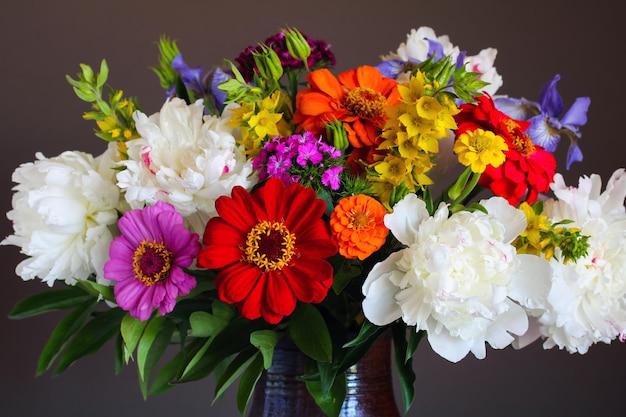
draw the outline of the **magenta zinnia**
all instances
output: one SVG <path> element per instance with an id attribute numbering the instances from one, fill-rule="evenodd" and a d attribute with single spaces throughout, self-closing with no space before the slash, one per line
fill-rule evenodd
<path id="1" fill-rule="evenodd" d="M 331 239 L 328 225 L 321 218 L 325 210 L 325 202 L 317 197 L 313 190 L 300 184 L 285 185 L 278 178 L 271 178 L 252 194 L 242 187 L 234 187 L 232 197 L 224 196 L 217 199 L 216 206 L 219 217 L 211 218 L 207 224 L 203 239 L 205 246 L 198 256 L 198 267 L 219 269 L 215 282 L 219 298 L 226 303 L 237 304 L 240 314 L 249 319 L 261 318 L 274 325 L 293 312 L 298 300 L 305 303 L 318 303 L 324 299 L 333 281 L 333 269 L 325 259 L 337 253 L 337 245 Z"/>
<path id="2" fill-rule="evenodd" d="M 156 205 L 126 212 L 117 223 L 122 234 L 113 241 L 109 249 L 110 259 L 104 266 L 104 274 L 107 279 L 117 281 L 114 288 L 116 302 L 123 309 L 129 311 L 131 315 L 141 320 L 147 320 L 155 308 L 159 309 L 161 315 L 171 312 L 175 305 L 177 297 L 187 295 L 196 285 L 195 278 L 184 272 L 183 268 L 190 266 L 200 250 L 199 236 L 184 227 L 182 215 L 175 210 L 173 206 L 159 201 Z"/>

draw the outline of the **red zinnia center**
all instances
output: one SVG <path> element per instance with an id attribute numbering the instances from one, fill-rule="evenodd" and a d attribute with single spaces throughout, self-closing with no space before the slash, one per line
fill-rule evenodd
<path id="1" fill-rule="evenodd" d="M 343 100 L 343 105 L 353 114 L 361 117 L 368 118 L 382 117 L 384 114 L 384 109 L 386 102 L 385 97 L 381 94 L 370 88 L 358 87 L 347 92 Z"/>
<path id="2" fill-rule="evenodd" d="M 295 253 L 295 234 L 289 232 L 288 228 L 283 223 L 263 221 L 254 226 L 248 234 L 246 239 L 245 258 L 248 262 L 255 264 L 265 272 L 272 270 L 279 270 L 288 265 Z"/>
<path id="3" fill-rule="evenodd" d="M 520 131 L 520 127 L 519 124 L 512 120 L 507 120 L 505 124 L 511 136 L 513 146 L 522 154 L 526 157 L 535 153 L 535 147 L 532 141 L 529 136 Z"/>
<path id="4" fill-rule="evenodd" d="M 136 249 L 133 255 L 133 269 L 136 279 L 140 280 L 145 286 L 150 286 L 167 278 L 171 268 L 171 263 L 173 256 L 171 252 L 166 248 L 164 244 L 155 242 L 143 241 L 140 246 Z"/>

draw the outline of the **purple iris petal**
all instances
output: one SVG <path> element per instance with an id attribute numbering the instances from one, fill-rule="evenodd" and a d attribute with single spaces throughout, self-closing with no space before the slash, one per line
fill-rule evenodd
<path id="1" fill-rule="evenodd" d="M 566 169 L 570 170 L 569 169 L 573 162 L 579 162 L 583 160 L 583 156 L 581 151 L 576 140 L 572 139 L 569 146 L 567 154 L 566 163 Z"/>
<path id="2" fill-rule="evenodd" d="M 212 73 L 210 89 L 212 94 L 215 99 L 217 109 L 221 109 L 227 96 L 226 92 L 219 89 L 218 86 L 222 83 L 232 78 L 232 76 L 221 69 L 217 67 Z"/>
<path id="3" fill-rule="evenodd" d="M 554 152 L 556 149 L 560 139 L 560 124 L 557 118 L 542 114 L 529 119 L 530 125 L 526 131 L 526 133 L 530 136 L 533 143 L 543 147 L 547 151 Z"/>
<path id="4" fill-rule="evenodd" d="M 575 132 L 578 137 L 580 137 L 579 127 L 584 125 L 587 121 L 587 113 L 590 103 L 590 97 L 578 97 L 566 113 L 561 119 L 561 124 L 565 127 Z"/>
<path id="5" fill-rule="evenodd" d="M 402 60 L 398 59 L 390 59 L 392 60 L 387 60 L 380 63 L 376 67 L 381 73 L 385 77 L 395 79 L 403 72 L 406 62 Z"/>
<path id="6" fill-rule="evenodd" d="M 517 120 L 527 120 L 537 114 L 539 106 L 539 104 L 528 100 L 524 98 L 519 99 L 507 97 L 499 97 L 494 99 L 497 109 L 501 111 L 510 117 Z"/>
<path id="7" fill-rule="evenodd" d="M 561 96 L 556 89 L 556 85 L 560 79 L 560 75 L 556 74 L 551 81 L 544 85 L 539 95 L 540 99 L 540 105 L 541 111 L 555 117 L 557 117 L 563 112 L 564 108 L 563 102 Z"/>
<path id="8" fill-rule="evenodd" d="M 429 45 L 428 57 L 430 57 L 434 55 L 434 60 L 436 61 L 441 59 L 445 56 L 444 55 L 443 47 L 441 43 L 435 40 L 425 38 Z"/>
<path id="9" fill-rule="evenodd" d="M 182 54 L 178 53 L 173 60 L 171 65 L 181 76 L 183 82 L 186 87 L 201 96 L 206 95 L 207 89 L 202 78 L 202 67 L 190 68 L 183 59 Z"/>

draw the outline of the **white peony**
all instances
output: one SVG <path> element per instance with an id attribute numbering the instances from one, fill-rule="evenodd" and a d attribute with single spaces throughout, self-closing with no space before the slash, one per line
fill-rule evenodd
<path id="1" fill-rule="evenodd" d="M 497 55 L 497 49 L 493 48 L 487 48 L 480 51 L 478 55 L 464 57 L 464 63 L 468 71 L 481 73 L 480 78 L 482 80 L 491 83 L 480 90 L 493 96 L 503 84 L 502 76 L 498 73 L 494 65 L 495 59 Z"/>
<path id="2" fill-rule="evenodd" d="M 624 205 L 626 194 L 626 174 L 623 168 L 615 172 L 609 180 L 605 191 L 601 192 L 601 178 L 597 175 L 580 177 L 578 187 L 566 187 L 562 175 L 556 174 L 552 188 L 557 199 L 544 202 L 544 213 L 551 221 L 574 220 L 566 226 L 580 228 L 583 235 L 589 236 L 588 254 L 574 262 L 563 263 L 552 257 L 549 263 L 552 270 L 551 278 L 544 282 L 536 282 L 536 287 L 544 289 L 533 294 L 525 293 L 521 301 L 536 318 L 532 323 L 535 328 L 531 337 L 524 337 L 517 344 L 519 348 L 543 335 L 545 348 L 559 347 L 573 353 L 586 353 L 591 345 L 600 342 L 609 343 L 616 338 L 624 339 L 626 335 L 626 213 Z"/>
<path id="3" fill-rule="evenodd" d="M 215 215 L 215 202 L 218 197 L 230 194 L 233 187 L 239 185 L 249 189 L 256 183 L 251 164 L 236 144 L 233 129 L 227 126 L 230 112 L 220 117 L 203 115 L 203 105 L 201 100 L 189 105 L 183 99 L 173 98 L 165 103 L 159 112 L 149 117 L 138 111 L 134 116 L 140 138 L 128 142 L 128 160 L 120 162 L 126 168 L 117 174 L 118 186 L 125 191 L 125 198 L 132 208 L 142 208 L 146 203 L 152 204 L 159 200 L 172 204 L 186 219 L 193 231 L 202 234 L 207 219 Z"/>
<path id="4" fill-rule="evenodd" d="M 86 153 L 69 151 L 53 158 L 46 158 L 40 153 L 36 153 L 37 161 L 23 164 L 14 171 L 12 179 L 15 183 L 12 208 L 6 215 L 13 223 L 14 234 L 4 239 L 0 244 L 17 246 L 29 257 L 16 266 L 16 273 L 26 281 L 38 277 L 51 286 L 57 279 L 72 285 L 78 280 L 84 280 L 95 275 L 99 283 L 110 284 L 103 276 L 103 265 L 108 259 L 108 247 L 114 237 L 109 227 L 114 227 L 118 218 L 116 208 L 119 202 L 119 190 L 112 181 L 113 177 L 101 161 L 108 160 L 106 154 L 97 159 Z"/>
<path id="5" fill-rule="evenodd" d="M 442 204 L 432 217 L 428 216 L 424 202 L 411 193 L 394 206 L 394 212 L 385 216 L 385 224 L 406 248 L 396 252 L 373 268 L 364 282 L 363 291 L 365 298 L 363 304 L 364 314 L 373 324 L 384 325 L 400 318 L 407 324 L 426 331 L 429 343 L 435 352 L 453 362 L 459 361 L 471 351 L 478 358 L 485 358 L 485 341 L 495 348 L 504 348 L 514 340 L 510 333 L 518 335 L 526 333 L 528 323 L 526 312 L 509 298 L 509 287 L 515 271 L 526 258 L 517 256 L 515 248 L 510 244 L 526 227 L 525 215 L 498 196 L 481 202 L 489 213 L 462 211 L 450 215 L 447 205 Z"/>

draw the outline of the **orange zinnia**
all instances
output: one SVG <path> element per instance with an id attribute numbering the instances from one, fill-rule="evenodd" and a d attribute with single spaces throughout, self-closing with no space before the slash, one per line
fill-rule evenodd
<path id="1" fill-rule="evenodd" d="M 378 145 L 380 134 L 386 120 L 385 107 L 398 103 L 400 98 L 397 88 L 397 82 L 390 78 L 383 77 L 380 71 L 371 66 L 362 66 L 343 72 L 336 77 L 327 69 L 319 69 L 308 74 L 307 78 L 310 88 L 299 91 L 296 98 L 296 110 L 293 120 L 298 125 L 300 130 L 307 130 L 317 134 L 323 134 L 326 130 L 326 123 L 338 120 L 344 124 L 350 144 L 356 148 Z"/>
<path id="2" fill-rule="evenodd" d="M 340 200 L 331 215 L 330 220 L 331 232 L 338 244 L 340 254 L 346 258 L 364 260 L 381 247 L 384 243 L 389 231 L 384 224 L 384 216 L 387 212 L 381 203 L 371 197 L 364 195 L 357 195 L 344 198 Z"/>

